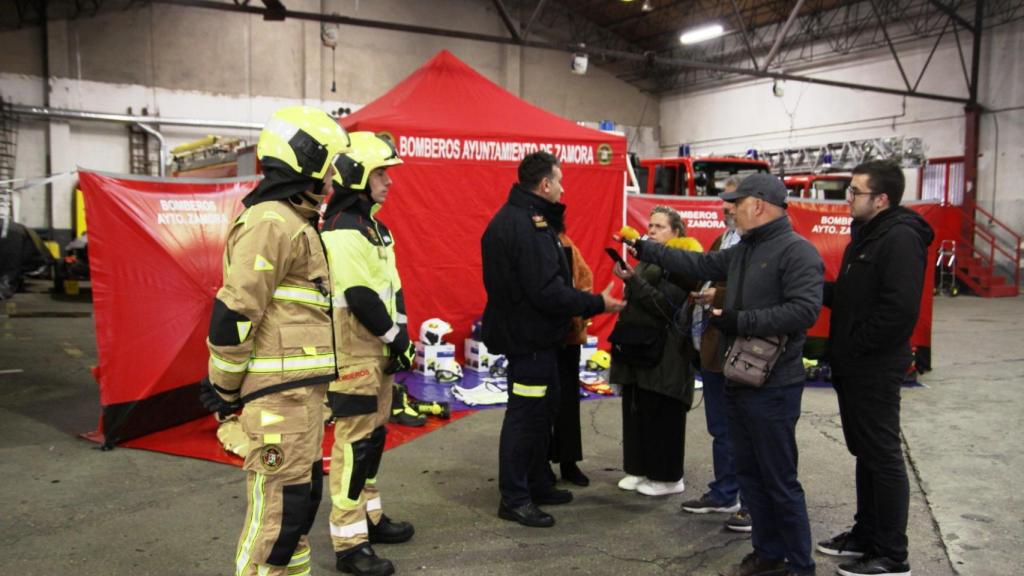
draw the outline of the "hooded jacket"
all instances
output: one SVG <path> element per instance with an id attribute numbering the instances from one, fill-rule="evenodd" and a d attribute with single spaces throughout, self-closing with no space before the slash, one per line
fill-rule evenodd
<path id="1" fill-rule="evenodd" d="M 516 184 L 511 189 L 506 204 L 501 207 L 488 225 L 481 240 L 483 272 L 487 301 L 483 317 L 483 339 L 489 350 L 499 354 L 519 355 L 562 346 L 569 334 L 572 316 L 587 318 L 604 311 L 602 296 L 574 289 L 571 269 L 558 236 L 563 229 L 564 204 L 550 202 Z"/>
<path id="2" fill-rule="evenodd" d="M 657 264 L 669 272 L 686 275 L 702 280 L 727 281 L 729 288 L 724 305 L 725 312 L 736 311 L 738 334 L 757 336 L 788 335 L 788 343 L 764 385 L 768 387 L 801 384 L 806 380 L 802 361 L 802 351 L 806 338 L 806 330 L 816 322 L 821 306 L 824 266 L 820 255 L 808 241 L 794 232 L 788 217 L 784 216 L 746 232 L 739 243 L 726 250 L 702 254 L 670 249 L 652 242 L 638 242 L 640 260 Z M 731 343 L 735 336 L 728 336 L 723 344 L 724 349 Z"/>
<path id="3" fill-rule="evenodd" d="M 321 195 L 317 194 L 316 180 L 277 169 L 271 162 L 265 179 L 242 201 L 246 208 L 235 221 L 228 235 L 224 256 L 224 284 L 217 292 L 207 340 L 210 352 L 209 380 L 227 400 L 241 397 L 243 402 L 292 388 L 329 382 L 335 378 L 335 367 L 330 314 L 330 279 L 326 258 L 315 227 Z"/>
<path id="4" fill-rule="evenodd" d="M 911 360 L 910 340 L 919 315 L 921 298 L 927 266 L 927 248 L 934 238 L 932 227 L 917 213 L 900 205 L 883 211 L 865 223 L 854 222 L 851 228 L 851 240 L 845 251 L 836 282 L 826 284 L 824 302 L 832 310 L 829 333 L 831 366 L 834 373 L 842 375 L 870 373 L 882 369 L 905 369 Z"/>

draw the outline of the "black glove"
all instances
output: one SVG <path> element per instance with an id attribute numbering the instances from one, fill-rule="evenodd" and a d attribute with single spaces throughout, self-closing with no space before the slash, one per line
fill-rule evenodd
<path id="1" fill-rule="evenodd" d="M 648 241 L 641 239 L 636 239 L 631 245 L 637 259 L 641 259 L 641 255 L 643 251 L 644 246 Z"/>
<path id="2" fill-rule="evenodd" d="M 722 314 L 718 316 L 711 314 L 708 323 L 727 335 L 738 335 L 738 311 L 734 310 L 723 310 Z"/>
<path id="3" fill-rule="evenodd" d="M 407 330 L 406 325 L 399 325 L 400 329 L 398 334 L 392 342 L 388 344 L 390 355 L 390 360 L 384 371 L 385 374 L 393 374 L 401 371 L 408 370 L 412 367 L 415 356 L 415 347 L 410 341 Z"/>
<path id="4" fill-rule="evenodd" d="M 209 412 L 217 414 L 220 418 L 224 418 L 239 410 L 242 406 L 238 399 L 232 400 L 227 400 L 221 396 L 208 377 L 204 377 L 200 383 L 200 393 L 199 397 L 202 404 Z"/>

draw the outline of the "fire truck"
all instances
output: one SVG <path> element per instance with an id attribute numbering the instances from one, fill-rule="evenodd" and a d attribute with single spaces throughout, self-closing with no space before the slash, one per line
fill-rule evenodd
<path id="1" fill-rule="evenodd" d="M 852 178 L 851 174 L 801 174 L 784 176 L 783 180 L 789 192 L 789 196 L 793 198 L 805 199 L 845 201 L 845 192 Z"/>
<path id="2" fill-rule="evenodd" d="M 635 169 L 638 193 L 675 196 L 717 196 L 723 189 L 725 181 L 732 176 L 744 177 L 756 173 L 768 173 L 770 170 L 768 162 L 741 157 L 693 157 L 686 156 L 671 158 L 653 158 L 640 160 Z"/>

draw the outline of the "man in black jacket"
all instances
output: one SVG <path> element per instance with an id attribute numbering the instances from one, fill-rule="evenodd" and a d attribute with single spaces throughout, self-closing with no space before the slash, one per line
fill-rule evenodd
<path id="1" fill-rule="evenodd" d="M 912 360 L 910 339 L 917 321 L 927 263 L 927 248 L 935 235 L 927 222 L 918 214 L 899 205 L 904 191 L 904 177 L 899 165 L 884 161 L 871 161 L 855 167 L 847 196 L 853 219 L 850 245 L 846 248 L 837 281 L 825 284 L 825 305 L 831 307 L 830 341 L 832 380 L 837 393 L 844 434 L 849 451 L 856 457 L 857 511 L 853 528 L 817 545 L 820 553 L 860 558 L 840 565 L 838 572 L 846 576 L 910 575 L 906 531 L 909 500 L 909 487 L 900 438 L 900 388 Z"/>
<path id="2" fill-rule="evenodd" d="M 734 203 L 733 214 L 742 241 L 727 250 L 702 254 L 667 249 L 650 241 L 636 240 L 632 245 L 639 259 L 660 265 L 664 270 L 705 280 L 726 281 L 729 287 L 723 309 L 712 308 L 710 322 L 722 331 L 729 345 L 739 337 L 787 335 L 788 343 L 762 387 L 754 388 L 726 379 L 726 401 L 729 432 L 735 457 L 737 481 L 753 523 L 752 536 L 753 551 L 737 564 L 724 569 L 721 576 L 814 575 L 816 566 L 811 556 L 811 538 L 804 493 L 797 476 L 797 450 L 795 429 L 799 416 L 805 378 L 801 355 L 806 333 L 816 320 L 821 306 L 824 265 L 814 246 L 794 232 L 786 214 L 787 189 L 775 175 L 757 174 L 745 178 L 735 191 L 722 194 L 721 199 Z"/>
<path id="3" fill-rule="evenodd" d="M 566 340 L 573 316 L 590 317 L 599 313 L 620 311 L 624 304 L 609 295 L 611 285 L 598 295 L 572 288 L 572 273 L 557 234 L 563 229 L 564 205 L 560 203 L 562 172 L 553 154 L 541 151 L 525 156 L 518 169 L 518 183 L 512 187 L 508 200 L 491 220 L 481 240 L 484 283 L 488 298 L 483 318 L 483 339 L 489 351 L 506 355 L 509 399 L 500 437 L 499 460 L 500 518 L 535 527 L 548 527 L 554 524 L 553 517 L 537 508 L 537 504 L 564 504 L 572 500 L 571 491 L 555 489 L 547 460 L 552 418 L 558 404 L 559 388 L 557 353 Z"/>

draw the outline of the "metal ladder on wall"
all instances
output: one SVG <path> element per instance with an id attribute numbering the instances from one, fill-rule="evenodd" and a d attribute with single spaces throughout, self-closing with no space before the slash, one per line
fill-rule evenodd
<path id="1" fill-rule="evenodd" d="M 13 208 L 13 187 L 10 181 L 14 179 L 16 156 L 17 134 L 17 116 L 13 113 L 10 102 L 0 98 L 0 183 L 0 224 L 0 237 L 6 237 L 10 223 L 14 219 Z"/>
<path id="2" fill-rule="evenodd" d="M 153 176 L 159 175 L 159 146 L 154 147 L 151 135 L 134 124 L 128 124 L 129 136 L 129 151 L 130 173 L 135 174 Z M 141 115 L 148 116 L 148 108 L 142 108 Z M 132 109 L 128 108 L 128 114 L 133 115 Z"/>

